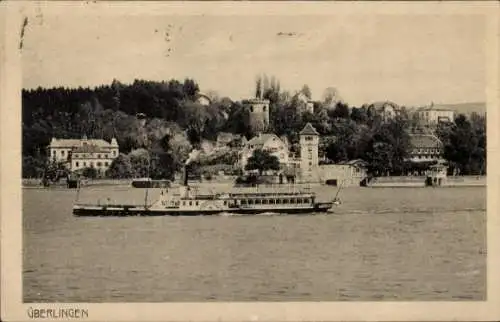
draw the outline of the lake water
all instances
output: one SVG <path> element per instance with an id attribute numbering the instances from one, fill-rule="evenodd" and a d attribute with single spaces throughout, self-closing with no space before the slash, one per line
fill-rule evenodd
<path id="1" fill-rule="evenodd" d="M 341 193 L 342 203 L 333 213 L 308 216 L 287 216 L 283 215 L 186 217 L 77 218 L 72 216 L 71 208 L 75 198 L 75 190 L 23 189 L 24 250 L 23 255 L 23 289 L 25 302 L 157 302 L 180 301 L 309 301 L 482 300 L 486 298 L 486 187 L 462 187 L 458 188 L 346 188 Z M 80 201 L 111 198 L 116 201 L 144 202 L 144 190 L 120 187 L 81 189 Z M 335 195 L 336 187 L 316 188 L 321 197 Z M 151 191 L 149 197 L 154 198 L 158 191 Z"/>

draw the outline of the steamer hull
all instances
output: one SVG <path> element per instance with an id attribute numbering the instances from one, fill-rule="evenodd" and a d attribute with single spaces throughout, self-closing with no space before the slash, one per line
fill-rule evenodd
<path id="1" fill-rule="evenodd" d="M 245 215 L 255 215 L 268 213 L 285 214 L 289 215 L 308 214 L 322 212 L 326 212 L 333 206 L 330 204 L 320 204 L 310 207 L 306 207 L 294 208 L 290 207 L 284 208 L 237 208 L 214 210 L 203 210 L 199 209 L 193 210 L 167 209 L 150 209 L 143 207 L 104 206 L 100 207 L 96 206 L 75 206 L 73 209 L 73 215 L 80 217 L 119 217 L 142 216 L 211 216 L 226 213 Z"/>

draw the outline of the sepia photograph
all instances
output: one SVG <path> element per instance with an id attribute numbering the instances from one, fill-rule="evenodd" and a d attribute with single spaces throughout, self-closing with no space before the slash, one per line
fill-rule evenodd
<path id="1" fill-rule="evenodd" d="M 14 239 L 19 262 L 18 274 L 19 316 L 28 320 L 97 319 L 87 304 L 193 303 L 214 304 L 274 303 L 282 310 L 290 302 L 300 306 L 318 302 L 352 305 L 356 303 L 419 303 L 465 305 L 484 303 L 476 313 L 486 317 L 497 294 L 491 293 L 491 234 L 498 233 L 498 216 L 491 207 L 499 180 L 492 153 L 498 153 L 498 15 L 488 15 L 499 5 L 465 3 L 451 8 L 416 6 L 417 14 L 400 4 L 394 11 L 385 4 L 370 7 L 314 3 L 247 3 L 109 2 L 91 1 L 26 3 L 12 7 L 9 15 L 6 3 L 4 14 L 7 27 L 14 25 L 15 37 L 3 30 L 3 54 L 7 57 L 2 84 L 14 98 L 2 100 L 2 161 L 18 154 L 1 168 L 18 186 L 4 193 L 2 209 L 2 291 L 6 285 L 5 244 L 7 233 L 20 230 Z M 315 315 L 311 308 L 296 316 L 265 314 L 263 307 L 250 315 L 230 311 L 234 319 L 311 320 Z M 137 309 L 128 319 L 146 320 L 149 311 Z M 363 317 L 360 307 L 351 306 L 354 316 Z M 199 318 L 225 314 L 218 309 Z M 443 316 L 460 320 L 449 309 Z"/>

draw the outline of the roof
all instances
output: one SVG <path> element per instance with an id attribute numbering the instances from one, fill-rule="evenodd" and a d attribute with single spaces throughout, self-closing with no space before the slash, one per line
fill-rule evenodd
<path id="1" fill-rule="evenodd" d="M 269 140 L 273 139 L 273 138 L 283 143 L 280 139 L 279 137 L 274 134 L 261 134 L 261 135 L 253 137 L 252 139 L 248 141 L 246 145 L 249 146 L 253 146 L 253 148 L 257 148 L 261 147 Z"/>
<path id="2" fill-rule="evenodd" d="M 94 145 L 85 144 L 80 147 L 78 147 L 72 151 L 74 152 L 72 153 L 86 153 L 99 152 L 103 152 L 102 147 L 101 147 Z"/>
<path id="3" fill-rule="evenodd" d="M 401 108 L 396 103 L 389 101 L 381 101 L 379 102 L 374 102 L 370 104 L 369 103 L 369 107 L 373 108 L 378 111 L 382 110 L 386 105 L 392 106 L 395 110 L 399 110 Z"/>
<path id="4" fill-rule="evenodd" d="M 430 106 L 426 107 L 423 107 L 418 109 L 417 111 L 441 111 L 454 112 L 454 110 L 442 107 Z"/>
<path id="5" fill-rule="evenodd" d="M 302 135 L 319 135 L 319 134 L 313 126 L 308 122 L 305 126 L 300 132 L 299 134 Z"/>
<path id="6" fill-rule="evenodd" d="M 217 136 L 217 141 L 229 142 L 235 139 L 237 139 L 241 137 L 241 135 L 228 132 L 219 132 Z"/>
<path id="7" fill-rule="evenodd" d="M 443 146 L 442 142 L 436 136 L 427 134 L 414 134 L 410 136 L 411 144 L 413 148 L 439 148 Z"/>
<path id="8" fill-rule="evenodd" d="M 206 99 L 209 103 L 210 105 L 211 101 L 210 97 L 203 93 L 200 92 L 196 94 L 196 101 L 199 102 L 201 98 L 202 99 Z"/>
<path id="9" fill-rule="evenodd" d="M 100 139 L 60 139 L 52 138 L 52 140 L 49 146 L 51 148 L 77 148 L 83 146 L 84 142 L 86 142 L 88 146 L 89 145 L 94 145 L 102 148 L 103 147 L 108 147 L 117 146 L 117 144 L 115 145 L 104 140 Z M 111 141 L 116 143 L 116 140 Z"/>

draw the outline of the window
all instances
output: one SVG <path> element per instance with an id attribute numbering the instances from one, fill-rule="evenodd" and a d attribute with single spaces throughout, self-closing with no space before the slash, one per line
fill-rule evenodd
<path id="1" fill-rule="evenodd" d="M 77 167 L 79 167 L 79 162 L 76 162 L 75 165 Z"/>
<path id="2" fill-rule="evenodd" d="M 281 204 L 282 202 L 282 200 L 281 199 L 277 199 L 276 202 L 276 204 Z"/>
<path id="3" fill-rule="evenodd" d="M 109 162 L 105 162 L 104 165 L 107 166 L 109 165 Z"/>
<path id="4" fill-rule="evenodd" d="M 182 205 L 185 206 L 186 204 L 185 200 L 184 202 L 183 200 Z"/>
<path id="5" fill-rule="evenodd" d="M 189 201 L 189 206 L 192 206 L 192 201 Z"/>
<path id="6" fill-rule="evenodd" d="M 306 136 L 305 139 L 307 141 L 311 141 L 314 139 L 310 136 Z"/>
<path id="7" fill-rule="evenodd" d="M 312 147 L 309 147 L 308 150 L 308 152 L 312 153 Z"/>
<path id="8" fill-rule="evenodd" d="M 100 167 L 101 167 L 101 162 L 97 162 L 97 166 Z"/>
<path id="9" fill-rule="evenodd" d="M 98 154 L 97 157 L 100 158 L 101 158 L 101 154 Z"/>
<path id="10" fill-rule="evenodd" d="M 310 160 L 309 165 L 310 166 L 312 166 L 312 162 Z"/>
<path id="11" fill-rule="evenodd" d="M 255 204 L 261 204 L 261 200 L 260 199 L 256 199 L 255 202 Z"/>
<path id="12" fill-rule="evenodd" d="M 86 167 L 87 165 L 87 163 L 85 162 L 83 162 L 83 166 Z"/>
<path id="13" fill-rule="evenodd" d="M 56 151 L 54 150 L 52 154 L 54 155 L 52 156 L 56 156 Z"/>
<path id="14" fill-rule="evenodd" d="M 61 152 L 62 157 L 63 156 L 65 155 L 65 151 L 63 149 Z"/>
<path id="15" fill-rule="evenodd" d="M 112 152 L 113 156 L 116 156 L 116 151 L 114 151 Z"/>
<path id="16" fill-rule="evenodd" d="M 224 201 L 223 204 L 226 205 L 227 205 L 227 201 Z"/>
<path id="17" fill-rule="evenodd" d="M 249 201 L 248 199 L 248 203 L 249 205 L 254 204 L 254 200 L 250 199 Z"/>
<path id="18" fill-rule="evenodd" d="M 265 200 L 262 200 L 262 204 L 268 204 L 268 200 L 267 199 L 263 199 Z"/>
<path id="19" fill-rule="evenodd" d="M 199 204 L 198 200 L 197 202 L 196 200 L 195 205 L 198 206 Z"/>
<path id="20" fill-rule="evenodd" d="M 94 163 L 92 162 L 90 162 L 90 166 L 93 167 L 94 165 Z"/>

